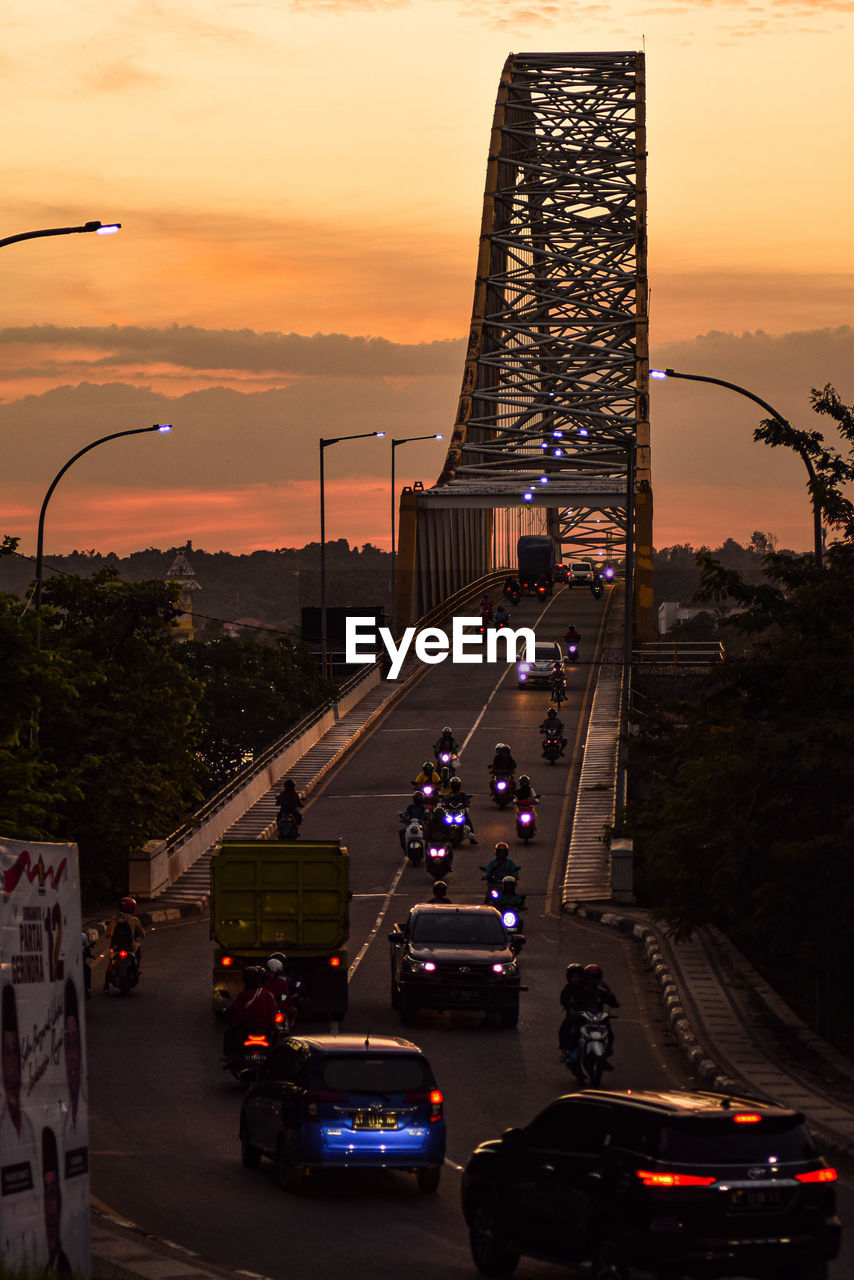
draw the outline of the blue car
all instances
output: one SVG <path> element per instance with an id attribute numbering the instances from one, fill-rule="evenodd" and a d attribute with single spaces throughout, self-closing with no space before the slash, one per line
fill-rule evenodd
<path id="1" fill-rule="evenodd" d="M 239 1130 L 243 1165 L 255 1169 L 264 1155 L 276 1162 L 282 1187 L 299 1192 L 309 1171 L 335 1167 L 401 1169 L 415 1174 L 421 1192 L 437 1191 L 445 1152 L 446 1133 L 442 1095 L 426 1057 L 415 1044 L 395 1036 L 327 1035 L 292 1036 L 272 1051 L 243 1099 Z"/>

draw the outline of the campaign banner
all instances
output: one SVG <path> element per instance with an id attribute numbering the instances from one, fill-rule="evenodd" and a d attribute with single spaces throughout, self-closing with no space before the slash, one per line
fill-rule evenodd
<path id="1" fill-rule="evenodd" d="M 2 1048 L 3 1102 L 0 1118 L 0 1238 L 4 1267 L 85 1277 L 91 1275 L 90 1246 L 87 1083 L 84 1005 L 85 993 L 77 845 L 0 840 L 0 993 L 2 997 Z"/>

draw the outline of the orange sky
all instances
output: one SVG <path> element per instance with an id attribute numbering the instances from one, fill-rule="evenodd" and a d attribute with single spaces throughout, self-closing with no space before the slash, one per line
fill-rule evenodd
<path id="1" fill-rule="evenodd" d="M 499 74 L 509 50 L 647 49 L 652 361 L 742 382 L 801 425 L 825 428 L 808 413 L 808 387 L 831 382 L 853 402 L 854 171 L 851 2 L 732 3 L 594 4 L 568 11 L 566 5 L 465 4 L 439 0 L 287 0 L 276 6 L 122 3 L 11 0 L 4 10 L 0 96 L 18 126 L 4 138 L 4 234 L 95 219 L 122 221 L 119 236 L 42 239 L 5 247 L 0 376 L 0 528 L 32 551 L 39 504 L 55 471 L 84 443 L 114 430 L 172 419 L 173 435 L 114 442 L 77 463 L 51 499 L 45 549 L 127 550 L 192 541 L 211 550 L 297 545 L 317 537 L 317 436 L 381 429 L 398 436 L 450 430 L 472 297 L 487 146 Z M 798 462 L 752 445 L 753 407 L 716 389 L 667 384 L 652 395 L 656 545 L 775 531 L 784 545 L 809 546 L 810 527 Z M 389 544 L 388 445 L 360 442 L 328 453 L 328 535 Z M 399 482 L 435 479 L 443 447 L 430 442 L 398 451 Z"/>

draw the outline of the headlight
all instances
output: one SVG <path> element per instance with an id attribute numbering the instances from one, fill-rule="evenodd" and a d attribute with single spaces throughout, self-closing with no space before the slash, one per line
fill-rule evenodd
<path id="1" fill-rule="evenodd" d="M 498 962 L 492 965 L 492 970 L 496 975 L 507 976 L 517 973 L 517 967 L 515 962 L 504 963 Z"/>
<path id="2" fill-rule="evenodd" d="M 527 674 L 530 670 L 530 664 L 524 662 L 517 664 L 517 672 L 521 675 Z"/>
<path id="3" fill-rule="evenodd" d="M 405 960 L 405 966 L 408 971 L 413 973 L 420 972 L 432 972 L 436 970 L 436 964 L 432 961 L 420 961 L 408 956 Z"/>

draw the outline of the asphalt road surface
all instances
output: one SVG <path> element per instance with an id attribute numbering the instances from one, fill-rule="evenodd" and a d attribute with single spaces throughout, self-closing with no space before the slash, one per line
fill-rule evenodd
<path id="1" fill-rule="evenodd" d="M 572 619 L 582 634 L 581 662 L 569 672 L 569 701 L 560 709 L 570 747 L 554 768 L 541 758 L 539 726 L 549 705 L 548 691 L 518 690 L 513 666 L 433 666 L 324 781 L 305 809 L 303 836 L 342 839 L 350 849 L 352 890 L 350 963 L 357 958 L 344 1030 L 406 1036 L 426 1051 L 445 1097 L 448 1138 L 447 1159 L 438 1195 L 421 1195 L 412 1176 L 393 1172 L 331 1172 L 312 1177 L 304 1195 L 292 1196 L 279 1189 L 271 1163 L 254 1172 L 241 1167 L 237 1132 L 242 1088 L 219 1066 L 222 1028 L 211 1015 L 211 948 L 206 917 L 152 930 L 145 943 L 142 982 L 128 1000 L 99 994 L 101 969 L 93 974 L 94 997 L 87 1008 L 92 1193 L 99 1200 L 154 1235 L 175 1241 L 217 1264 L 282 1280 L 330 1280 L 404 1274 L 408 1280 L 433 1280 L 474 1274 L 459 1204 L 459 1171 L 475 1144 L 527 1119 L 574 1083 L 557 1054 L 558 998 L 567 962 L 597 960 L 621 1001 L 613 1072 L 603 1082 L 617 1088 L 690 1087 L 693 1083 L 663 1015 L 657 983 L 643 967 L 637 944 L 604 928 L 559 915 L 555 890 L 565 848 L 570 786 L 591 688 L 592 658 L 605 607 L 586 592 L 561 590 L 551 602 L 523 601 L 512 617 L 512 625 L 536 625 L 538 639 L 559 639 Z M 528 895 L 521 1014 L 518 1029 L 498 1029 L 478 1013 L 420 1014 L 416 1026 L 402 1028 L 389 1000 L 389 929 L 414 903 L 430 897 L 432 883 L 424 868 L 402 867 L 397 815 L 412 792 L 411 782 L 446 722 L 463 746 L 460 769 L 464 787 L 475 796 L 472 814 L 480 846 L 459 848 L 448 888 L 452 901 L 481 901 L 480 864 L 489 860 L 495 840 L 507 839 L 522 870 L 520 889 Z M 509 741 L 518 764 L 541 795 L 537 837 L 526 849 L 515 839 L 512 807 L 500 813 L 488 798 L 487 766 L 498 740 Z M 557 1274 L 556 1268 L 525 1260 L 517 1271 L 520 1278 Z M 835 1280 L 854 1273 L 854 1255 L 849 1250 L 832 1271 Z M 839 1190 L 843 1220 L 854 1220 L 851 1187 Z"/>

